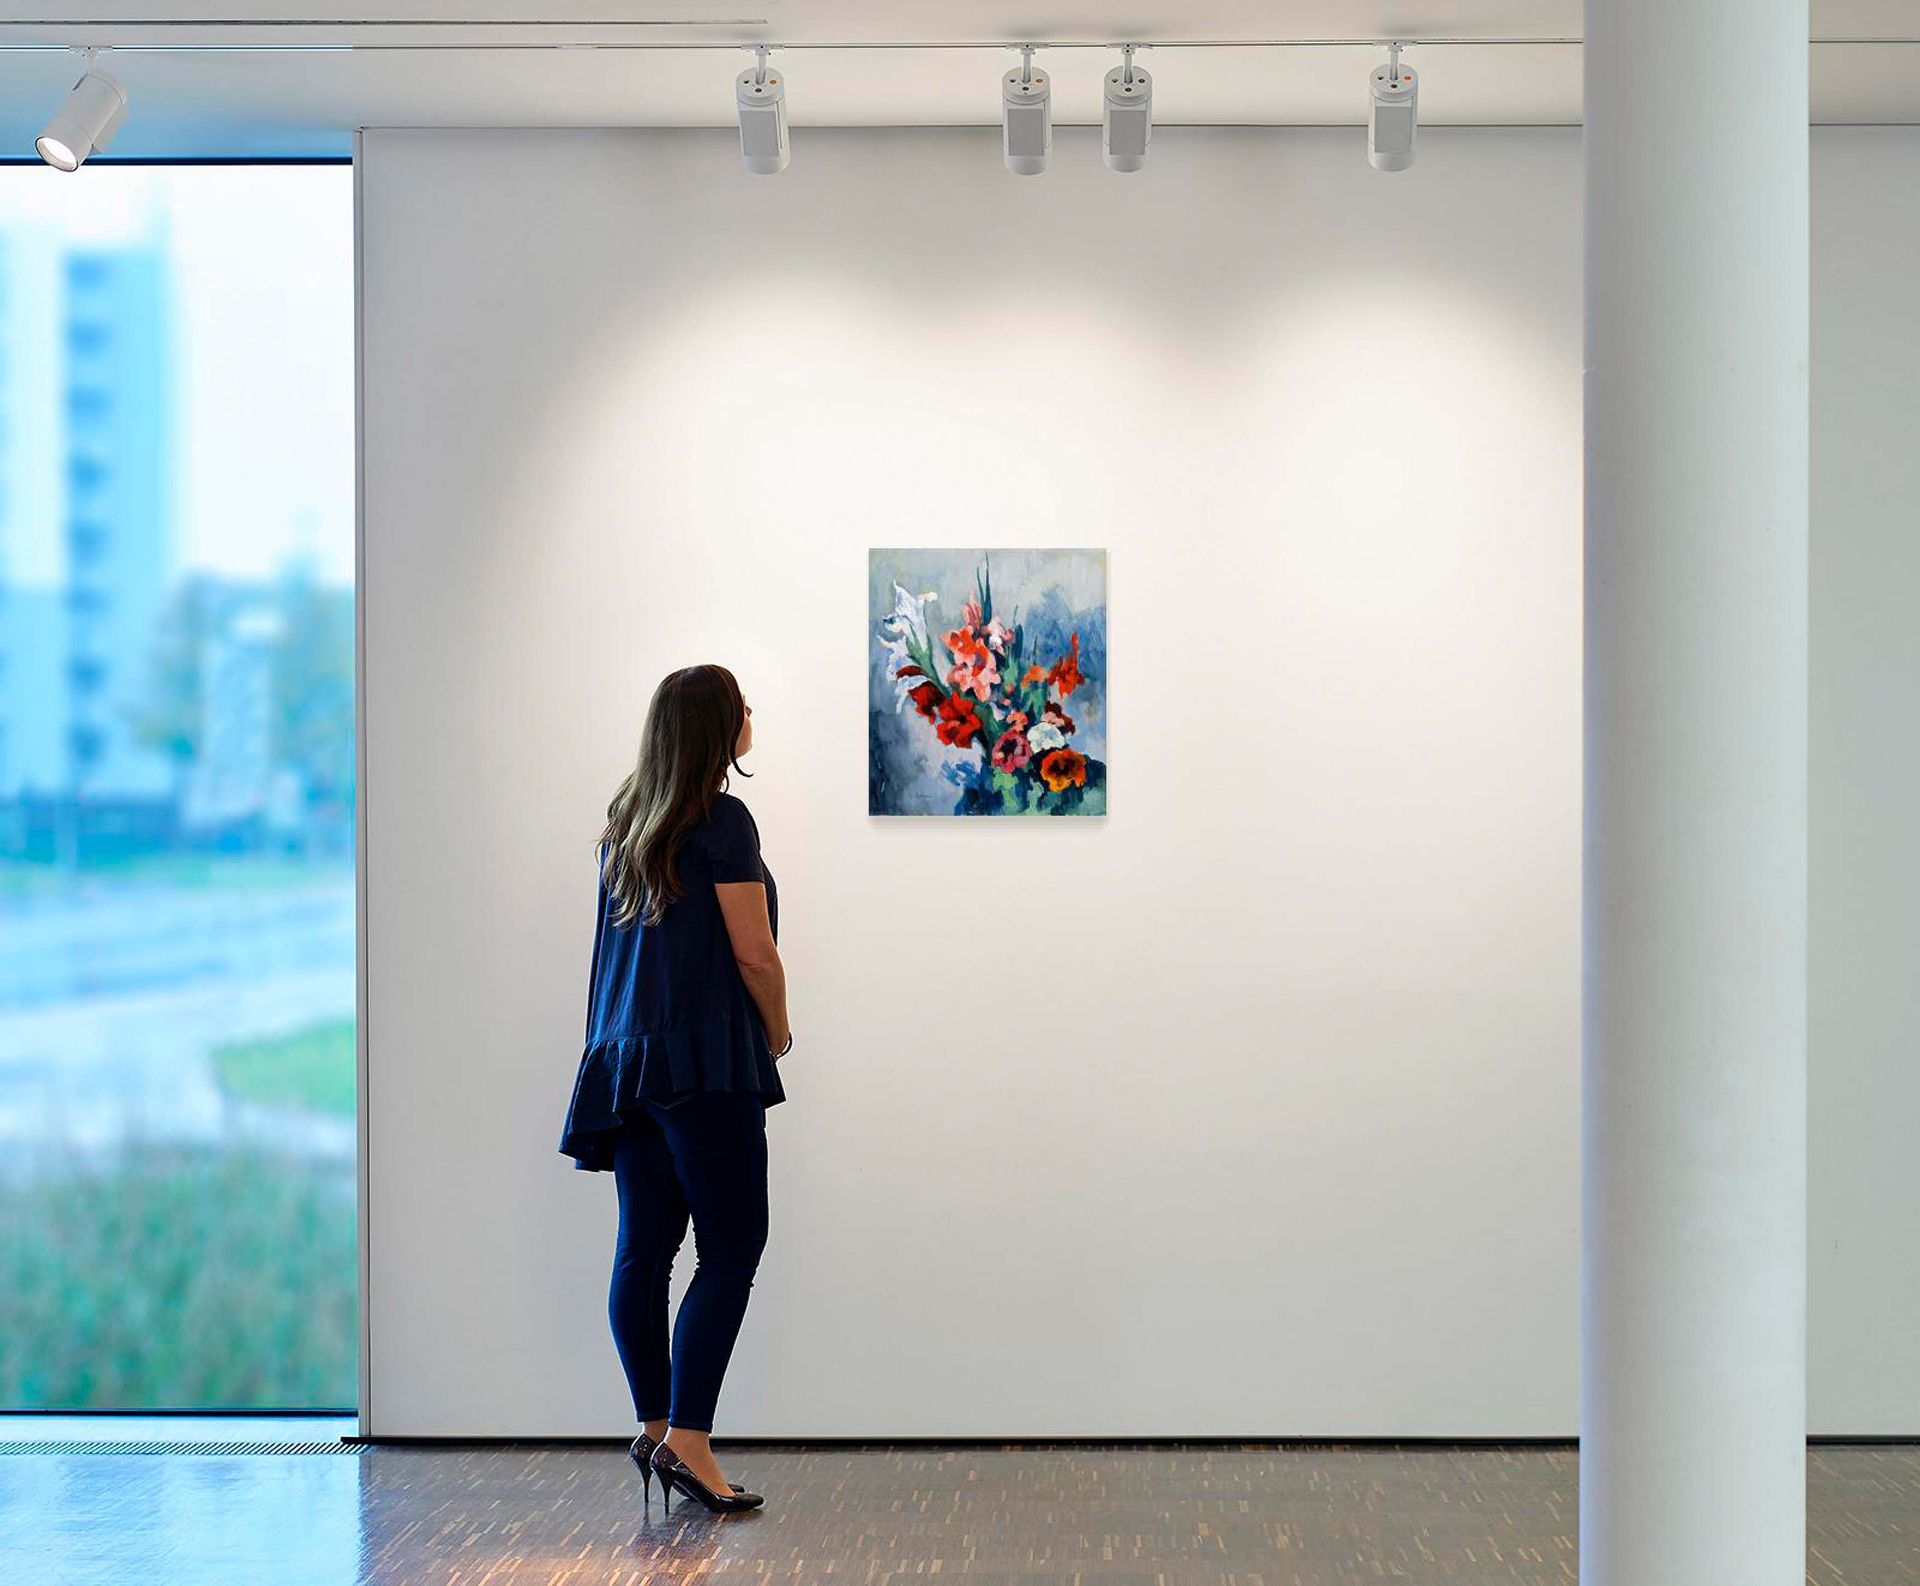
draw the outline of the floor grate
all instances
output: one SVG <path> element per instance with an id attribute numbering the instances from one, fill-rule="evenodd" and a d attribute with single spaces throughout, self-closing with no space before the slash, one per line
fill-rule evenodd
<path id="1" fill-rule="evenodd" d="M 293 1442 L 243 1441 L 54 1440 L 0 1440 L 0 1457 L 20 1455 L 62 1456 L 106 1455 L 175 1455 L 198 1456 L 271 1455 L 359 1455 L 366 1445 L 347 1444 L 336 1440 Z"/>

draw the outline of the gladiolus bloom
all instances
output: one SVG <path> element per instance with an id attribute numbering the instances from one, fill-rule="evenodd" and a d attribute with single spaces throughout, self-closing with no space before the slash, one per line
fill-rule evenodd
<path id="1" fill-rule="evenodd" d="M 920 715 L 930 721 L 935 720 L 935 707 L 942 697 L 938 686 L 930 681 L 923 681 L 909 690 L 907 697 L 911 699 Z"/>
<path id="2" fill-rule="evenodd" d="M 977 636 L 970 625 L 945 634 L 945 643 L 957 662 L 948 674 L 948 682 L 957 691 L 971 692 L 980 700 L 986 700 L 1000 680 L 1000 675 L 993 653 Z"/>
<path id="3" fill-rule="evenodd" d="M 966 747 L 981 730 L 976 705 L 972 699 L 953 694 L 940 701 L 935 717 L 936 734 L 941 742 L 956 747 Z"/>
<path id="4" fill-rule="evenodd" d="M 1078 667 L 1078 631 L 1071 635 L 1069 654 L 1056 663 L 1048 675 L 1050 681 L 1058 688 L 1063 696 L 1069 696 L 1085 681 Z"/>

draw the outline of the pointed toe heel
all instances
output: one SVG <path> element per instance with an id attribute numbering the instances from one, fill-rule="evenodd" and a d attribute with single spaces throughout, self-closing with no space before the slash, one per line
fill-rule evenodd
<path id="1" fill-rule="evenodd" d="M 663 1442 L 655 1445 L 650 1458 L 654 1474 L 659 1477 L 663 1488 L 663 1506 L 667 1496 L 676 1491 L 697 1501 L 711 1513 L 720 1514 L 741 1512 L 761 1507 L 765 1501 L 761 1495 L 735 1488 L 727 1493 L 717 1493 L 705 1485 L 671 1451 Z"/>
<path id="2" fill-rule="evenodd" d="M 654 1474 L 652 1455 L 656 1447 L 661 1446 L 644 1432 L 633 1440 L 628 1449 L 628 1456 L 640 1471 L 643 1482 L 643 1504 L 650 1503 L 651 1490 Z M 663 1506 L 669 1494 L 666 1480 L 662 1476 Z M 732 1491 L 736 1493 L 742 1491 L 737 1484 L 731 1484 Z"/>

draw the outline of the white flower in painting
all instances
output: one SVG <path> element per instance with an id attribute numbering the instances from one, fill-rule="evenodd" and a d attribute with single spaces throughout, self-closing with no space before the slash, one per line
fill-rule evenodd
<path id="1" fill-rule="evenodd" d="M 898 671 L 899 667 L 909 663 L 908 642 L 904 637 L 888 637 L 882 636 L 880 640 L 881 649 L 889 656 L 889 669 L 890 675 Z"/>
<path id="2" fill-rule="evenodd" d="M 902 709 L 913 689 L 929 680 L 920 673 L 909 651 L 911 645 L 916 645 L 924 651 L 929 649 L 925 612 L 926 604 L 937 601 L 937 594 L 932 590 L 915 597 L 896 582 L 893 586 L 896 601 L 894 612 L 880 620 L 880 644 L 888 656 L 888 674 L 896 689 L 896 713 Z M 913 665 L 917 669 L 905 676 L 901 675 L 902 669 Z"/>
<path id="3" fill-rule="evenodd" d="M 1067 740 L 1058 727 L 1051 722 L 1044 720 L 1027 728 L 1027 742 L 1035 754 L 1064 746 Z"/>
<path id="4" fill-rule="evenodd" d="M 898 642 L 903 655 L 906 641 L 910 638 L 925 646 L 928 639 L 924 607 L 929 603 L 938 601 L 935 591 L 927 591 L 918 596 L 912 595 L 896 582 L 893 586 L 896 603 L 893 613 L 882 620 L 880 626 L 890 636 L 885 641 L 890 649 Z"/>

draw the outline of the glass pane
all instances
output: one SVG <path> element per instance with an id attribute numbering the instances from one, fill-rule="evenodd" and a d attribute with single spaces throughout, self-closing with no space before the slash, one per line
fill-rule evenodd
<path id="1" fill-rule="evenodd" d="M 35 166 L 0 167 L 0 1406 L 116 1409 L 349 1407 L 357 1397 L 353 804 L 353 456 L 351 171 L 345 167 L 89 167 L 72 176 Z"/>

